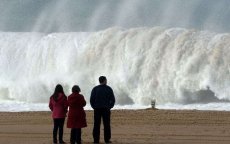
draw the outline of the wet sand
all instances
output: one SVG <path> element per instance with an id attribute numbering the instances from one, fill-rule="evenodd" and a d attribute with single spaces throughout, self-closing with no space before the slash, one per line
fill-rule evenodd
<path id="1" fill-rule="evenodd" d="M 111 115 L 112 119 L 112 140 L 113 144 L 230 144 L 230 112 L 218 111 L 207 111 L 185 110 L 157 110 L 147 109 L 145 110 L 113 110 Z M 50 112 L 18 112 L 14 113 L 6 112 L 0 112 L 0 144 L 52 144 L 52 121 Z M 88 144 L 92 143 L 93 111 L 86 111 L 88 126 L 87 128 L 82 129 L 82 136 L 83 144 Z M 69 142 L 70 129 L 65 128 L 64 133 L 64 139 L 68 144 Z M 101 144 L 103 143 L 103 126 L 101 129 Z"/>

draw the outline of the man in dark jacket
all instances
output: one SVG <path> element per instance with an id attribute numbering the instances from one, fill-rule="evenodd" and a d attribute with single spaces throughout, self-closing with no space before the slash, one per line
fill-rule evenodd
<path id="1" fill-rule="evenodd" d="M 92 107 L 94 110 L 94 125 L 93 132 L 94 144 L 99 143 L 100 137 L 100 130 L 101 118 L 103 119 L 104 129 L 104 139 L 105 143 L 111 143 L 110 138 L 111 140 L 111 136 L 110 117 L 110 113 L 111 115 L 110 109 L 113 108 L 113 107 L 115 103 L 115 99 L 113 91 L 111 87 L 107 86 L 107 80 L 105 76 L 100 76 L 99 79 L 100 85 L 96 86 L 92 89 L 90 100 L 90 103 Z"/>

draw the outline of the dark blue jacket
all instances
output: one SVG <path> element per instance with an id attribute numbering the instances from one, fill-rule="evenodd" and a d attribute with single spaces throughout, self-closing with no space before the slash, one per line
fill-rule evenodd
<path id="1" fill-rule="evenodd" d="M 97 108 L 109 108 L 109 109 L 113 108 L 113 107 L 115 103 L 115 98 L 112 88 L 106 85 L 99 85 L 95 87 L 92 90 L 90 100 L 91 107 L 94 109 Z"/>

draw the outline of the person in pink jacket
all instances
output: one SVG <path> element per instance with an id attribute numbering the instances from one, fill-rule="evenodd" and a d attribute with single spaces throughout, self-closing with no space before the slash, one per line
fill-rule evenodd
<path id="1" fill-rule="evenodd" d="M 68 101 L 69 109 L 67 123 L 67 128 L 71 128 L 71 133 L 70 140 L 71 144 L 76 144 L 74 143 L 81 144 L 81 128 L 83 128 L 87 126 L 86 119 L 86 114 L 83 107 L 86 105 L 86 102 L 83 95 L 79 94 L 80 92 L 81 91 L 79 86 L 78 85 L 74 85 L 72 88 L 72 93 L 69 97 L 68 95 Z"/>
<path id="2" fill-rule="evenodd" d="M 55 89 L 55 90 L 53 94 L 50 98 L 49 105 L 49 107 L 52 112 L 52 116 L 54 125 L 53 130 L 53 143 L 56 144 L 57 144 L 57 133 L 59 129 L 59 143 L 61 144 L 65 144 L 65 142 L 63 140 L 63 128 L 66 115 L 66 114 L 68 110 L 68 105 L 67 98 L 63 90 L 63 87 L 59 84 L 58 84 Z"/>

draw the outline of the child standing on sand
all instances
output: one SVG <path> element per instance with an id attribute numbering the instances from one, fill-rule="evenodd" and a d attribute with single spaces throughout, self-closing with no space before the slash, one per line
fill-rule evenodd
<path id="1" fill-rule="evenodd" d="M 49 105 L 50 110 L 52 111 L 52 115 L 54 124 L 53 131 L 53 143 L 56 144 L 57 144 L 57 133 L 59 129 L 59 144 L 65 144 L 65 142 L 63 140 L 63 128 L 66 115 L 68 107 L 67 98 L 64 93 L 63 88 L 60 84 L 58 84 L 55 89 L 55 90 L 53 94 L 50 98 Z"/>
<path id="2" fill-rule="evenodd" d="M 76 144 L 74 143 L 81 144 L 81 128 L 85 127 L 87 126 L 86 121 L 86 115 L 83 107 L 86 105 L 86 102 L 83 95 L 79 94 L 80 92 L 81 91 L 79 86 L 78 85 L 74 85 L 72 88 L 72 94 L 69 96 L 68 97 L 69 113 L 68 114 L 67 127 L 70 128 L 71 128 L 71 132 L 70 139 L 71 144 Z"/>

